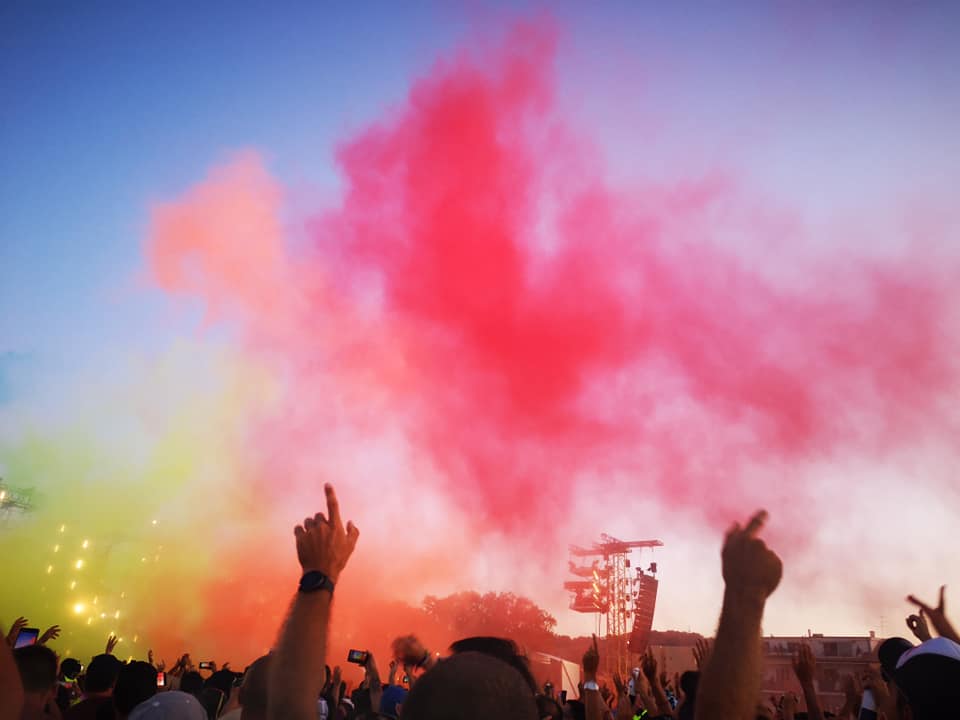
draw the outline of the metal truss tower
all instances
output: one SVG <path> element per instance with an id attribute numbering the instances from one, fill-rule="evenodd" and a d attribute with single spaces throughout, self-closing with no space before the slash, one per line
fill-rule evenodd
<path id="1" fill-rule="evenodd" d="M 640 568 L 636 569 L 637 579 L 631 576 L 631 552 L 635 549 L 655 548 L 664 545 L 660 540 L 622 541 L 605 533 L 589 548 L 573 545 L 569 549 L 570 555 L 569 572 L 577 578 L 564 582 L 564 588 L 573 593 L 570 606 L 573 611 L 596 614 L 597 635 L 600 635 L 601 620 L 605 620 L 605 647 L 603 653 L 607 673 L 618 672 L 624 677 L 629 669 L 629 652 L 638 652 L 638 648 L 628 646 L 629 620 L 639 607 L 635 607 L 636 593 L 634 588 L 644 574 Z M 656 573 L 656 563 L 651 563 L 652 573 Z M 594 559 L 588 564 L 584 564 L 588 558 Z"/>

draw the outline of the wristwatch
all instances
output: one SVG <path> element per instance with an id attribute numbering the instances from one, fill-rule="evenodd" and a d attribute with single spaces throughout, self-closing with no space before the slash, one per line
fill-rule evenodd
<path id="1" fill-rule="evenodd" d="M 323 590 L 327 590 L 332 593 L 334 589 L 334 583 L 328 576 L 319 571 L 312 570 L 303 574 L 299 584 L 299 592 L 304 593 L 309 593 Z"/>
<path id="2" fill-rule="evenodd" d="M 583 689 L 586 690 L 599 691 L 599 686 L 596 681 L 590 680 L 592 681 L 587 681 L 583 683 Z"/>

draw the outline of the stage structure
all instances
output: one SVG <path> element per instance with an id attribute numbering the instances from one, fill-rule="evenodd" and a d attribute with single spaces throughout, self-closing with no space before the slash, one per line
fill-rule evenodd
<path id="1" fill-rule="evenodd" d="M 623 541 L 606 534 L 601 534 L 601 539 L 589 548 L 570 545 L 569 571 L 575 578 L 564 583 L 564 588 L 573 593 L 570 608 L 578 612 L 596 614 L 596 634 L 606 638 L 602 653 L 607 672 L 619 672 L 625 676 L 631 666 L 630 654 L 639 655 L 647 649 L 652 622 L 658 584 L 656 562 L 651 562 L 645 572 L 640 565 L 632 569 L 631 551 L 660 547 L 664 544 L 658 540 Z M 632 616 L 633 628 L 628 632 L 628 626 Z"/>
<path id="2" fill-rule="evenodd" d="M 0 523 L 4 523 L 19 515 L 29 512 L 33 506 L 33 488 L 28 490 L 10 487 L 0 477 Z"/>

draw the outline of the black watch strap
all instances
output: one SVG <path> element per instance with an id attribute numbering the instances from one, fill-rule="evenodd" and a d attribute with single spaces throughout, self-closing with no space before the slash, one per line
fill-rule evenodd
<path id="1" fill-rule="evenodd" d="M 328 590 L 332 593 L 334 589 L 334 583 L 328 576 L 321 572 L 311 570 L 302 575 L 299 585 L 299 592 L 308 593 L 324 590 Z"/>

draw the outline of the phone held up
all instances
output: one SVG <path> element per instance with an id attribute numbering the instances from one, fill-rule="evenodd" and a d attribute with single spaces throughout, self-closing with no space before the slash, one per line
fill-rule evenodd
<path id="1" fill-rule="evenodd" d="M 16 638 L 14 647 L 15 649 L 36 644 L 39 636 L 39 628 L 22 628 L 19 632 Z"/>
<path id="2" fill-rule="evenodd" d="M 369 655 L 369 651 L 366 651 L 354 649 L 350 649 L 348 653 L 347 662 L 357 664 L 362 666 L 366 665 Z"/>
<path id="3" fill-rule="evenodd" d="M 204 661 L 199 663 L 198 668 L 201 670 L 212 670 L 214 665 L 213 661 Z"/>
<path id="4" fill-rule="evenodd" d="M 157 677 L 156 684 L 158 688 L 166 688 L 166 681 L 165 672 L 159 671 L 161 672 L 157 672 Z"/>

